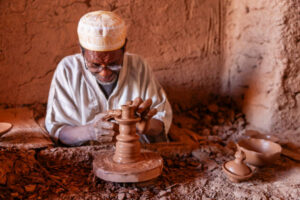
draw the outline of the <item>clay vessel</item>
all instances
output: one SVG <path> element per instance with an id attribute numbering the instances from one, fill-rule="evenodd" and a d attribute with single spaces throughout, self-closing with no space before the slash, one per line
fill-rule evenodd
<path id="1" fill-rule="evenodd" d="M 235 160 L 229 161 L 225 163 L 224 163 L 222 167 L 223 171 L 232 182 L 237 182 L 235 183 L 249 179 L 253 174 L 253 172 L 251 168 L 246 165 L 243 161 L 244 161 L 246 157 L 244 152 L 240 150 L 238 150 L 235 154 Z"/>
<path id="2" fill-rule="evenodd" d="M 279 142 L 279 138 L 273 135 L 269 134 L 263 134 L 257 131 L 253 130 L 247 130 L 245 134 L 247 136 L 251 138 L 262 139 L 269 140 L 273 142 Z"/>
<path id="3" fill-rule="evenodd" d="M 243 139 L 238 142 L 238 149 L 242 150 L 246 154 L 246 158 L 245 162 L 251 165 L 258 167 L 260 167 L 271 164 L 279 158 L 281 153 L 282 149 L 280 145 L 274 142 L 268 140 L 251 138 L 249 139 Z"/>
<path id="4" fill-rule="evenodd" d="M 115 119 L 119 124 L 119 128 L 120 134 L 116 137 L 117 141 L 116 144 L 116 149 L 115 153 L 113 157 L 113 160 L 118 163 L 132 163 L 136 162 L 141 158 L 140 155 L 140 151 L 141 147 L 140 146 L 139 137 L 136 133 L 136 123 L 141 120 L 140 119 L 140 118 L 134 116 L 134 109 L 132 106 L 124 105 L 122 107 L 122 111 L 121 118 L 116 117 Z"/>
<path id="5" fill-rule="evenodd" d="M 124 183 L 129 182 L 142 182 L 147 181 L 153 179 L 157 177 L 162 173 L 163 165 L 163 160 L 160 155 L 154 152 L 146 151 L 145 150 L 141 151 L 141 146 L 139 141 L 139 137 L 136 132 L 136 123 L 142 119 L 137 117 L 135 113 L 135 107 L 131 105 L 122 105 L 121 110 L 122 111 L 110 112 L 111 116 L 108 116 L 107 119 L 114 118 L 119 124 L 119 135 L 115 138 L 117 139 L 115 151 L 99 152 L 95 157 L 93 163 L 93 171 L 96 176 L 104 180 L 108 181 Z"/>

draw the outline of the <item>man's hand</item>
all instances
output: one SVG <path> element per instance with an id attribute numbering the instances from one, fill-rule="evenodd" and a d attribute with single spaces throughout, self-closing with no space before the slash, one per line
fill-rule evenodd
<path id="1" fill-rule="evenodd" d="M 121 111 L 119 110 L 110 110 L 110 111 L 96 115 L 90 127 L 91 131 L 91 139 L 100 142 L 105 142 L 112 141 L 114 137 L 118 134 L 118 126 L 116 123 L 109 121 L 108 120 L 121 115 Z"/>
<path id="2" fill-rule="evenodd" d="M 120 115 L 122 111 L 118 110 L 112 110 L 105 113 L 101 113 L 95 116 L 94 120 L 90 123 L 85 125 L 79 126 L 71 126 L 67 125 L 63 127 L 61 131 L 59 136 L 59 140 L 64 144 L 73 146 L 76 145 L 80 145 L 85 142 L 92 140 L 100 142 L 111 142 L 118 131 L 118 125 L 115 123 L 108 121 L 108 120 Z"/>
<path id="3" fill-rule="evenodd" d="M 134 106 L 135 110 L 136 113 L 141 117 L 141 121 L 136 124 L 137 132 L 139 134 L 147 134 L 148 131 L 150 127 L 150 121 L 152 118 L 157 112 L 157 111 L 155 108 L 151 109 L 150 108 L 152 104 L 152 100 L 150 99 L 143 101 L 139 96 L 132 101 L 129 101 L 125 104 Z"/>

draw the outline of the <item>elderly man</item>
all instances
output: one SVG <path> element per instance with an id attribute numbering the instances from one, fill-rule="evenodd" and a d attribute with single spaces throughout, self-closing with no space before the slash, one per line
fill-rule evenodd
<path id="1" fill-rule="evenodd" d="M 79 145 L 88 141 L 111 141 L 113 137 L 117 134 L 116 124 L 112 121 L 108 120 L 108 116 L 112 114 L 110 110 L 120 109 L 121 105 L 126 104 L 131 104 L 135 106 L 137 114 L 141 116 L 142 120 L 137 125 L 137 132 L 140 136 L 142 142 L 152 142 L 165 141 L 172 119 L 172 111 L 164 91 L 145 62 L 139 56 L 125 52 L 126 42 L 126 29 L 124 21 L 114 13 L 105 11 L 97 11 L 88 13 L 81 18 L 78 25 L 78 33 L 81 50 L 81 54 L 77 54 L 65 57 L 58 65 L 53 77 L 48 98 L 47 112 L 45 124 L 47 129 L 52 137 L 66 145 Z"/>

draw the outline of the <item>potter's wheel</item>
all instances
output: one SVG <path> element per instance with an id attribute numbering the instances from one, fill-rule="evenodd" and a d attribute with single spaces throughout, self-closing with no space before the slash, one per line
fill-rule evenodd
<path id="1" fill-rule="evenodd" d="M 109 151 L 111 152 L 103 152 L 97 155 L 93 162 L 93 166 L 94 174 L 98 177 L 102 179 L 107 181 L 118 182 L 140 182 L 147 181 L 153 179 L 157 177 L 162 173 L 163 165 L 163 160 L 157 153 L 151 152 L 141 152 L 140 159 L 139 161 L 131 163 L 122 164 L 114 162 L 112 158 L 114 153 L 115 152 Z"/>
<path id="2" fill-rule="evenodd" d="M 1 122 L 0 123 L 0 135 L 1 135 L 6 132 L 10 130 L 12 128 L 12 124 L 11 123 Z"/>
<path id="3" fill-rule="evenodd" d="M 135 116 L 135 111 L 136 107 L 129 105 L 122 105 L 121 115 L 114 118 L 119 124 L 119 135 L 115 138 L 117 139 L 115 151 L 103 152 L 96 155 L 93 164 L 93 170 L 95 175 L 100 178 L 107 181 L 116 182 L 128 183 L 141 182 L 147 181 L 153 179 L 157 177 L 162 173 L 163 165 L 163 160 L 159 154 L 153 152 L 145 151 L 141 150 L 140 146 L 139 137 L 136 133 L 136 123 L 142 119 Z"/>

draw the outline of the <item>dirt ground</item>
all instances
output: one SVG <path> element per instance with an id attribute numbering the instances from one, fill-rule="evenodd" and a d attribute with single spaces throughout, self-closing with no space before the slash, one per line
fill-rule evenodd
<path id="1" fill-rule="evenodd" d="M 147 144 L 143 148 L 155 151 L 161 154 L 164 160 L 163 174 L 156 179 L 147 182 L 131 184 L 127 183 L 112 183 L 103 181 L 94 176 L 92 172 L 92 161 L 99 151 L 113 151 L 114 143 L 76 147 L 63 147 L 51 146 L 43 148 L 19 148 L 20 146 L 0 147 L 0 199 L 133 199 L 257 199 L 300 199 L 300 163 L 282 155 L 274 164 L 261 168 L 257 168 L 254 175 L 250 180 L 240 183 L 231 183 L 222 172 L 222 165 L 225 161 L 232 160 L 236 148 L 233 142 L 243 136 L 246 124 L 244 116 L 229 103 L 221 102 L 207 106 L 202 106 L 183 112 L 179 107 L 175 107 L 174 124 L 170 133 L 171 140 L 178 140 L 169 143 Z M 283 147 L 299 152 L 300 133 L 296 131 L 291 131 L 287 134 L 277 135 Z"/>

